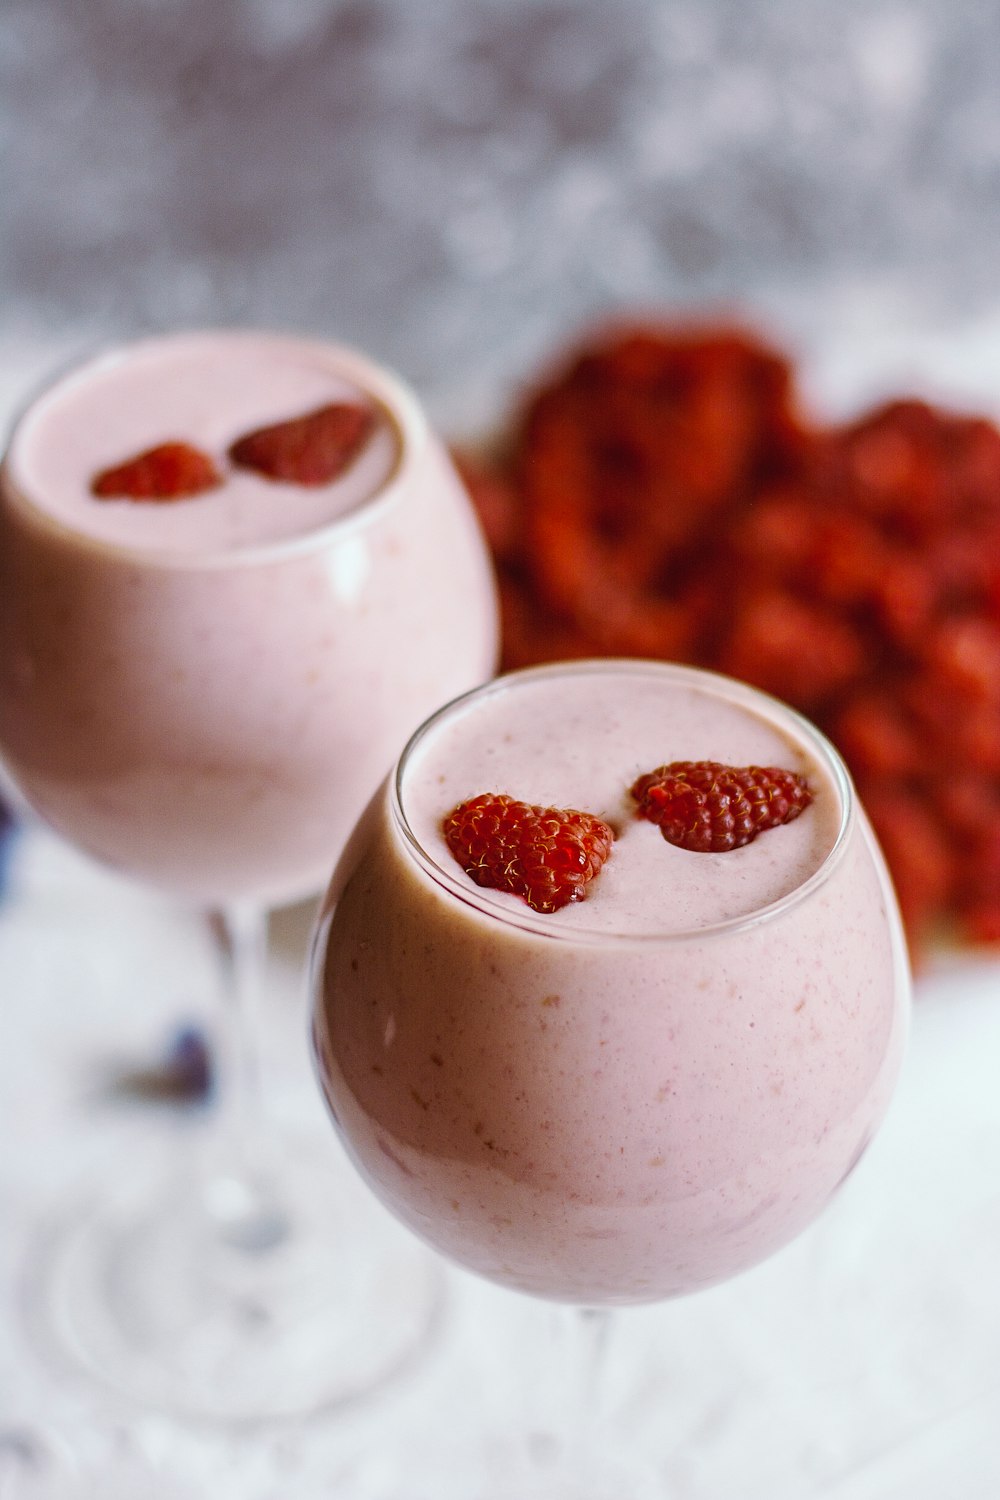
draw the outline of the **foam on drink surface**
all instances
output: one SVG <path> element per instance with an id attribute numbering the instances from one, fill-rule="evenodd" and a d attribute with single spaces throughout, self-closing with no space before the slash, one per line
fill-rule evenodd
<path id="1" fill-rule="evenodd" d="M 751 708 L 721 680 L 679 672 L 670 681 L 637 665 L 634 671 L 586 672 L 521 677 L 477 699 L 433 727 L 419 744 L 407 767 L 403 790 L 404 811 L 417 840 L 448 875 L 461 874 L 444 841 L 440 822 L 459 802 L 483 792 L 507 794 L 525 802 L 592 812 L 612 825 L 618 835 L 610 858 L 582 901 L 540 919 L 579 929 L 638 934 L 684 932 L 751 914 L 790 894 L 813 875 L 835 843 L 843 809 L 833 780 L 791 728 Z M 715 760 L 734 765 L 775 765 L 806 776 L 815 800 L 794 822 L 762 833 L 746 847 L 720 854 L 693 853 L 668 844 L 654 825 L 638 817 L 629 789 L 638 776 L 672 760 Z M 478 894 L 502 913 L 528 913 L 519 897 L 484 889 Z"/>
<path id="2" fill-rule="evenodd" d="M 401 460 L 401 435 L 385 408 L 355 380 L 349 358 L 339 361 L 329 347 L 279 335 L 216 331 L 151 339 L 97 359 L 57 383 L 36 401 L 16 429 L 6 463 L 9 485 L 38 512 L 81 535 L 115 546 L 190 556 L 264 546 L 313 533 L 357 509 L 386 488 Z M 375 424 L 360 452 L 334 482 L 313 488 L 277 482 L 226 463 L 229 446 L 249 431 L 295 418 L 337 401 L 361 404 L 375 411 Z M 184 442 L 204 451 L 223 469 L 224 484 L 202 494 L 165 503 L 96 499 L 89 489 L 95 474 L 166 442 Z"/>

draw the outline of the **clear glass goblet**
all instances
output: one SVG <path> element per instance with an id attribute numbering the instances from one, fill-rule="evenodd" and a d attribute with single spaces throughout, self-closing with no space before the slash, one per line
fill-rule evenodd
<path id="1" fill-rule="evenodd" d="M 736 1275 L 786 1244 L 814 1219 L 860 1159 L 887 1108 L 901 1062 L 911 994 L 903 935 L 886 869 L 841 759 L 823 737 L 790 709 L 739 683 L 689 668 L 638 662 L 584 662 L 510 674 L 445 706 L 416 732 L 353 836 L 331 882 L 315 935 L 312 965 L 314 1051 L 319 1080 L 337 1129 L 365 1181 L 409 1228 L 458 1264 L 515 1290 L 589 1310 L 580 1332 L 594 1352 L 607 1308 L 683 1295 Z M 598 814 L 617 831 L 611 855 L 585 899 L 543 914 L 513 895 L 477 885 L 448 851 L 441 823 L 456 804 L 484 792 Z M 726 853 L 698 853 L 668 845 L 654 824 L 639 819 L 628 790 L 641 773 L 683 758 L 783 767 L 806 775 L 814 801 L 798 818 Z M 579 1413 L 559 1464 L 539 1470 L 513 1451 L 508 1475 L 494 1459 L 467 1494 L 599 1496 L 636 1492 L 626 1458 Z M 438 1473 L 408 1482 L 407 1497 L 450 1492 Z M 569 1366 L 582 1391 L 581 1356 Z"/>
<path id="2" fill-rule="evenodd" d="M 115 1166 L 62 1216 L 40 1260 L 45 1299 L 62 1338 L 89 1366 L 132 1394 L 171 1408 L 224 1417 L 286 1415 L 354 1397 L 404 1362 L 424 1335 L 439 1288 L 394 1229 L 386 1239 L 346 1186 L 339 1215 L 332 1182 L 262 1119 L 250 1025 L 269 909 L 317 893 L 348 833 L 412 726 L 443 697 L 488 678 L 496 663 L 496 604 L 487 554 L 464 489 L 409 389 L 362 356 L 334 344 L 239 330 L 167 335 L 110 352 L 64 376 L 32 402 L 15 426 L 0 476 L 0 752 L 8 775 L 36 814 L 82 852 L 207 913 L 225 978 L 222 1102 L 201 1164 L 169 1151 L 170 1180 L 151 1165 L 129 1182 Z M 318 485 L 277 480 L 236 464 L 230 449 L 239 436 L 330 405 L 364 411 L 366 435 L 338 473 Z M 100 499 L 91 490 L 93 475 L 170 441 L 193 445 L 215 465 L 215 482 L 202 492 L 169 500 Z"/>

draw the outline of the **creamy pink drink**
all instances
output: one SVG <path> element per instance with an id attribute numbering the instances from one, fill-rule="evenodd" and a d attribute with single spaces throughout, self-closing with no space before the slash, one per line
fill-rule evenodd
<path id="1" fill-rule="evenodd" d="M 839 758 L 812 728 L 780 704 L 734 682 L 690 669 L 637 663 L 586 663 L 515 674 L 448 706 L 418 732 L 349 844 L 330 888 L 314 951 L 315 1045 L 321 1083 L 347 1146 L 377 1194 L 417 1233 L 466 1267 L 522 1291 L 590 1304 L 652 1300 L 708 1286 L 761 1260 L 808 1225 L 856 1163 L 886 1110 L 900 1061 L 909 1009 L 901 928 L 885 870 Z M 610 857 L 583 900 L 544 915 L 518 897 L 476 886 L 448 851 L 440 824 L 455 805 L 484 791 L 600 815 L 618 833 Z M 628 789 L 640 774 L 678 759 L 779 766 L 807 776 L 814 801 L 798 818 L 724 854 L 697 854 L 667 844 L 654 824 L 639 819 Z"/>
<path id="2" fill-rule="evenodd" d="M 486 552 L 461 484 L 407 389 L 368 361 L 337 346 L 263 333 L 206 332 L 151 339 L 94 361 L 64 378 L 34 403 L 16 427 L 3 465 L 0 512 L 0 748 L 10 773 L 39 814 L 84 851 L 135 876 L 200 900 L 276 903 L 319 890 L 345 837 L 413 725 L 445 698 L 489 677 L 496 659 L 496 604 Z M 247 431 L 298 417 L 333 402 L 364 407 L 369 425 L 359 449 L 331 482 L 310 486 L 273 480 L 228 461 L 229 449 Z M 203 493 L 165 503 L 97 498 L 90 487 L 96 473 L 172 440 L 196 446 L 216 462 L 222 482 Z"/>

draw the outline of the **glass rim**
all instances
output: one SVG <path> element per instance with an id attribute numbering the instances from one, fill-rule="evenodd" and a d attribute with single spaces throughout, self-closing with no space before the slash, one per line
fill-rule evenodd
<path id="1" fill-rule="evenodd" d="M 826 736 L 806 717 L 775 697 L 725 674 L 683 664 L 635 658 L 593 658 L 549 663 L 505 673 L 451 699 L 424 720 L 407 741 L 389 778 L 391 816 L 409 855 L 434 883 L 460 902 L 505 925 L 547 940 L 587 946 L 663 946 L 730 935 L 775 921 L 824 887 L 841 861 L 857 821 L 858 803 L 853 781 L 842 757 Z M 648 932 L 624 932 L 558 924 L 525 906 L 524 913 L 499 906 L 487 888 L 476 887 L 457 866 L 454 873 L 443 866 L 420 842 L 406 814 L 403 782 L 412 757 L 429 735 L 444 721 L 480 699 L 516 689 L 520 682 L 549 677 L 640 674 L 696 684 L 741 702 L 791 732 L 826 770 L 840 800 L 840 817 L 832 843 L 813 872 L 795 888 L 761 908 L 698 927 Z"/>
<path id="2" fill-rule="evenodd" d="M 172 329 L 123 340 L 74 358 L 46 378 L 22 403 L 10 426 L 0 458 L 0 499 L 6 496 L 41 529 L 71 542 L 78 548 L 100 554 L 105 559 L 177 571 L 229 570 L 266 564 L 318 552 L 370 524 L 395 503 L 407 477 L 429 438 L 429 424 L 414 391 L 401 377 L 348 344 L 275 329 L 227 326 Z M 114 541 L 79 530 L 45 511 L 11 469 L 18 438 L 41 407 L 64 388 L 157 345 L 201 338 L 220 338 L 228 342 L 259 340 L 336 357 L 340 367 L 378 407 L 397 435 L 399 452 L 390 474 L 378 489 L 339 515 L 310 530 L 258 544 L 201 552 L 183 552 Z"/>

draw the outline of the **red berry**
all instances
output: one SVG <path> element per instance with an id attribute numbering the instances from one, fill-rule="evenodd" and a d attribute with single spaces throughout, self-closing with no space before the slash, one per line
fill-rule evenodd
<path id="1" fill-rule="evenodd" d="M 137 501 L 162 502 L 188 498 L 214 488 L 223 481 L 211 457 L 184 442 L 167 442 L 132 457 L 118 465 L 101 471 L 91 481 L 91 494 L 101 499 L 125 498 Z"/>
<path id="2" fill-rule="evenodd" d="M 866 662 L 866 643 L 852 619 L 831 608 L 801 599 L 786 589 L 754 587 L 751 583 L 733 611 L 728 630 L 709 665 L 788 701 L 815 716 L 827 701 L 855 684 Z"/>
<path id="3" fill-rule="evenodd" d="M 750 843 L 761 832 L 793 820 L 812 802 L 812 794 L 804 777 L 776 767 L 733 767 L 710 761 L 674 762 L 638 778 L 630 792 L 639 805 L 638 815 L 658 825 L 666 841 L 692 852 L 727 852 Z"/>
<path id="4" fill-rule="evenodd" d="M 961 913 L 963 932 L 975 943 L 995 945 L 1000 943 L 1000 902 L 987 893 L 976 903 Z"/>
<path id="5" fill-rule="evenodd" d="M 452 448 L 451 457 L 468 492 L 496 564 L 517 568 L 522 561 L 523 543 L 523 524 L 521 499 L 514 482 L 501 459 L 479 455 L 463 449 Z"/>
<path id="6" fill-rule="evenodd" d="M 615 835 L 611 827 L 595 815 L 575 810 L 530 805 L 506 795 L 483 793 L 459 805 L 443 821 L 442 828 L 450 851 L 469 876 L 480 886 L 508 891 L 523 898 L 535 910 L 548 913 L 585 898 L 588 884 L 598 875 L 610 854 Z"/>
<path id="7" fill-rule="evenodd" d="M 927 937 L 937 916 L 952 906 L 959 863 L 947 832 L 938 816 L 936 807 L 903 784 L 883 777 L 877 786 L 861 788 L 864 804 L 889 865 L 900 908 L 910 941 L 916 952 Z"/>
<path id="8" fill-rule="evenodd" d="M 236 466 L 251 469 L 269 480 L 309 487 L 322 486 L 338 478 L 356 458 L 366 443 L 374 423 L 373 410 L 355 404 L 333 403 L 307 414 L 250 432 L 233 443 L 228 456 Z"/>
<path id="9" fill-rule="evenodd" d="M 941 621 L 926 645 L 925 657 L 930 678 L 938 688 L 946 688 L 958 712 L 973 703 L 1000 703 L 1000 624 L 979 614 L 965 613 Z"/>
<path id="10" fill-rule="evenodd" d="M 845 703 L 832 718 L 831 729 L 833 739 L 848 761 L 856 777 L 863 775 L 915 776 L 924 769 L 927 758 L 927 739 L 900 701 L 898 692 L 868 688 L 860 690 Z"/>

